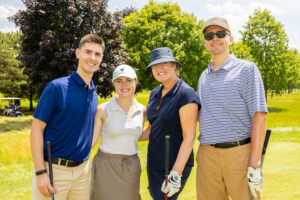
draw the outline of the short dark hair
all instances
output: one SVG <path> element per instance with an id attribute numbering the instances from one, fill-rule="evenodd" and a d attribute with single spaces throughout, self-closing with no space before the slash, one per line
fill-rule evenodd
<path id="1" fill-rule="evenodd" d="M 103 53 L 104 52 L 105 46 L 104 40 L 100 37 L 98 35 L 92 34 L 88 34 L 83 37 L 82 38 L 80 41 L 78 49 L 79 48 L 80 50 L 82 46 L 86 43 L 95 43 L 100 45 L 102 49 Z"/>

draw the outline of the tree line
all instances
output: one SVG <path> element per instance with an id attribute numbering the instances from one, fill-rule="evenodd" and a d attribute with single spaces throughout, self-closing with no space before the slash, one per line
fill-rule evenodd
<path id="1" fill-rule="evenodd" d="M 198 20 L 194 15 L 182 11 L 177 3 L 159 3 L 152 0 L 139 11 L 132 7 L 119 11 L 114 12 L 108 11 L 107 0 L 96 1 L 90 0 L 79 0 L 75 1 L 69 0 L 47 0 L 43 1 L 33 0 L 23 0 L 27 10 L 21 10 L 10 18 L 21 30 L 16 33 L 0 33 L 0 94 L 26 97 L 31 100 L 40 96 L 45 85 L 55 78 L 69 75 L 71 71 L 76 70 L 77 62 L 75 55 L 75 51 L 81 37 L 89 33 L 94 33 L 104 38 L 106 46 L 104 58 L 99 70 L 94 74 L 93 79 L 100 97 L 109 97 L 112 91 L 111 77 L 113 69 L 121 63 L 126 63 L 136 68 L 139 79 L 139 89 L 151 89 L 159 84 L 148 74 L 144 71 L 150 60 L 149 55 L 151 50 L 158 47 L 167 46 L 171 48 L 175 57 L 184 65 L 180 69 L 180 74 L 186 82 L 196 89 L 199 76 L 206 67 L 211 59 L 203 44 L 204 37 L 201 31 L 203 27 L 204 20 Z M 298 85 L 299 87 L 300 55 L 297 50 L 288 48 L 288 38 L 283 27 L 267 9 L 262 10 L 259 8 L 249 17 L 248 21 L 240 32 L 242 36 L 241 40 L 233 43 L 230 51 L 238 57 L 252 61 L 258 66 L 261 72 L 266 92 L 272 95 L 280 94 L 286 90 L 290 91 Z"/>

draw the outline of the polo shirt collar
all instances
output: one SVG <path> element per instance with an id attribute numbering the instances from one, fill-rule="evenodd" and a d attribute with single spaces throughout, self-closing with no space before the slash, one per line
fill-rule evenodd
<path id="1" fill-rule="evenodd" d="M 113 105 L 111 109 L 115 111 L 119 111 L 124 112 L 124 111 L 121 106 L 120 106 L 116 100 L 116 98 L 117 97 L 113 96 L 112 100 L 111 100 Z M 134 99 L 134 108 L 133 113 L 136 112 L 137 108 L 138 109 L 137 105 L 137 101 L 138 100 Z"/>
<path id="2" fill-rule="evenodd" d="M 229 56 L 223 64 L 218 70 L 224 70 L 229 71 L 233 66 L 233 64 L 236 59 L 235 55 L 231 54 Z M 208 66 L 208 68 L 209 72 L 213 71 L 213 61 L 211 61 Z"/>
<path id="3" fill-rule="evenodd" d="M 173 87 L 166 95 L 166 96 L 172 94 L 176 94 L 176 93 L 181 85 L 183 80 L 182 81 L 182 77 L 179 77 L 179 79 Z M 160 88 L 156 94 L 154 94 L 156 98 L 159 94 L 160 97 L 162 92 L 163 86 L 162 84 L 160 87 Z"/>
<path id="4" fill-rule="evenodd" d="M 72 71 L 71 77 L 79 86 L 84 87 L 86 84 L 84 81 L 76 71 Z M 91 82 L 89 90 L 95 90 L 95 86 L 92 80 L 91 81 Z"/>

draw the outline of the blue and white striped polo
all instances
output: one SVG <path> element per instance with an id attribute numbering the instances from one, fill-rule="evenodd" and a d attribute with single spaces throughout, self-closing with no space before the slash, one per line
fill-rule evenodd
<path id="1" fill-rule="evenodd" d="M 201 144 L 210 144 L 235 141 L 241 140 L 251 136 L 252 126 L 252 119 L 256 111 L 257 112 L 268 112 L 266 102 L 263 83 L 259 70 L 254 63 L 236 58 L 234 55 L 230 55 L 223 65 L 218 70 L 212 71 L 213 63 L 211 62 L 206 70 L 200 76 L 198 84 L 198 95 L 200 99 L 201 107 L 199 114 L 199 125 L 200 133 L 199 140 Z"/>

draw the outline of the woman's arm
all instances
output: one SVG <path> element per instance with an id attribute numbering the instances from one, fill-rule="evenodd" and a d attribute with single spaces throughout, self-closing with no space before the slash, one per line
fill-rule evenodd
<path id="1" fill-rule="evenodd" d="M 195 139 L 197 121 L 198 117 L 198 104 L 196 103 L 190 103 L 180 108 L 179 112 L 182 129 L 183 135 L 183 141 L 180 147 L 178 155 L 175 163 L 172 169 L 174 171 L 176 171 L 181 175 L 189 157 L 192 151 Z"/>
<path id="2" fill-rule="evenodd" d="M 139 141 L 144 141 L 149 140 L 150 131 L 151 129 L 151 125 L 149 121 L 147 128 L 146 126 L 145 128 L 146 114 L 146 109 L 144 106 L 143 117 L 143 132 L 139 139 Z"/>
<path id="3" fill-rule="evenodd" d="M 92 143 L 92 147 L 90 148 L 93 148 L 97 143 L 98 142 L 102 127 L 103 124 L 107 117 L 106 108 L 105 110 L 104 104 L 100 104 L 97 108 L 97 111 L 95 116 L 94 127 Z"/>

